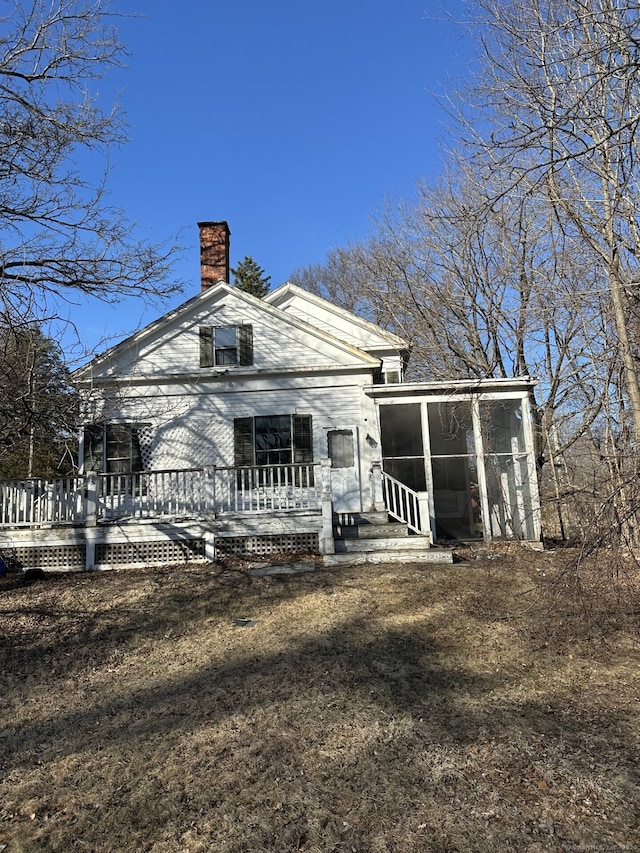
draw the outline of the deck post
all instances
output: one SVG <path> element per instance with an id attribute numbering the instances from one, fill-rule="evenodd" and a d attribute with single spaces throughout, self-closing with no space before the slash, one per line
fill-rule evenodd
<path id="1" fill-rule="evenodd" d="M 382 463 L 380 460 L 372 461 L 371 472 L 372 495 L 374 508 L 377 511 L 384 511 L 386 507 L 384 499 L 382 477 Z"/>
<path id="2" fill-rule="evenodd" d="M 95 569 L 96 561 L 96 538 L 97 530 L 94 528 L 86 528 L 85 529 L 85 571 L 91 571 Z"/>
<path id="3" fill-rule="evenodd" d="M 217 500 L 216 487 L 216 466 L 212 466 L 204 468 L 205 484 L 204 509 L 206 517 L 215 517 L 217 513 L 216 500 Z"/>
<path id="4" fill-rule="evenodd" d="M 85 525 L 88 527 L 97 527 L 97 476 L 96 472 L 88 472 L 86 476 L 86 504 Z"/>
<path id="5" fill-rule="evenodd" d="M 205 530 L 204 534 L 205 554 L 205 560 L 209 563 L 215 562 L 216 556 L 216 537 L 214 532 L 210 530 Z"/>
<path id="6" fill-rule="evenodd" d="M 97 509 L 97 472 L 88 472 L 86 476 L 86 486 L 85 525 L 84 535 L 85 543 L 85 570 L 89 571 L 95 569 L 96 557 Z"/>
<path id="7" fill-rule="evenodd" d="M 321 494 L 322 526 L 322 530 L 320 546 L 320 550 L 322 554 L 331 554 L 335 553 L 335 542 L 333 532 L 333 509 L 331 485 L 331 462 L 329 458 L 320 460 L 322 489 Z"/>
<path id="8" fill-rule="evenodd" d="M 429 498 L 428 492 L 418 492 L 418 507 L 420 519 L 420 530 L 423 535 L 428 535 L 430 540 L 430 544 L 433 544 L 433 533 L 431 529 L 430 519 Z"/>

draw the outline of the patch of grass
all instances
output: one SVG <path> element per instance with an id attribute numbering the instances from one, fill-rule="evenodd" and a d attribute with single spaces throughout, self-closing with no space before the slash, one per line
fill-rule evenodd
<path id="1" fill-rule="evenodd" d="M 639 723 L 640 657 L 629 623 L 608 629 L 606 643 L 595 645 L 562 629 L 563 613 L 550 607 L 549 588 L 563 574 L 554 555 L 505 552 L 499 559 L 444 566 L 369 566 L 259 579 L 222 566 L 57 576 L 25 588 L 8 578 L 0 583 L 0 846 L 7 851 L 146 851 L 150 853 L 270 851 L 538 851 L 634 850 L 640 847 Z"/>

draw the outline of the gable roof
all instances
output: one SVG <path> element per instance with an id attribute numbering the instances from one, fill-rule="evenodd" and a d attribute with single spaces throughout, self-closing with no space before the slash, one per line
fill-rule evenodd
<path id="1" fill-rule="evenodd" d="M 150 354 L 167 344 L 188 329 L 211 322 L 211 318 L 227 304 L 241 305 L 254 317 L 262 315 L 271 322 L 271 326 L 287 332 L 290 336 L 312 340 L 319 352 L 325 354 L 333 352 L 343 364 L 358 364 L 363 367 L 377 367 L 380 359 L 362 349 L 294 315 L 253 296 L 224 282 L 220 282 L 198 294 L 94 358 L 73 372 L 73 379 L 78 382 L 103 378 L 116 379 L 121 374 L 131 378 L 135 366 L 140 367 Z M 180 364 L 178 373 L 183 375 L 194 372 Z M 143 369 L 136 375 L 147 375 Z"/>
<path id="2" fill-rule="evenodd" d="M 408 341 L 389 331 L 330 302 L 322 297 L 307 291 L 292 283 L 287 282 L 266 296 L 265 301 L 287 313 L 298 317 L 308 323 L 326 331 L 367 351 L 395 350 L 401 353 L 408 353 L 410 346 Z"/>

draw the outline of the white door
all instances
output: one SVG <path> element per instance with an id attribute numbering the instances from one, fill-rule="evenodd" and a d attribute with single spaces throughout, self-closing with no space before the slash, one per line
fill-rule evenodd
<path id="1" fill-rule="evenodd" d="M 360 512 L 362 508 L 360 473 L 359 435 L 357 425 L 339 428 L 326 429 L 327 455 L 331 462 L 331 482 L 333 505 L 334 511 L 342 513 L 353 512 Z"/>

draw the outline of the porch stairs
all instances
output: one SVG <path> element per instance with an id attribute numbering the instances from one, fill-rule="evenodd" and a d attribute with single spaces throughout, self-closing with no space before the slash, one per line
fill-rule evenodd
<path id="1" fill-rule="evenodd" d="M 334 514 L 333 530 L 335 549 L 335 553 L 323 555 L 323 565 L 332 566 L 361 563 L 453 563 L 453 555 L 450 550 L 432 547 L 429 536 L 409 534 L 408 524 L 391 521 L 386 511 L 373 512 Z"/>

